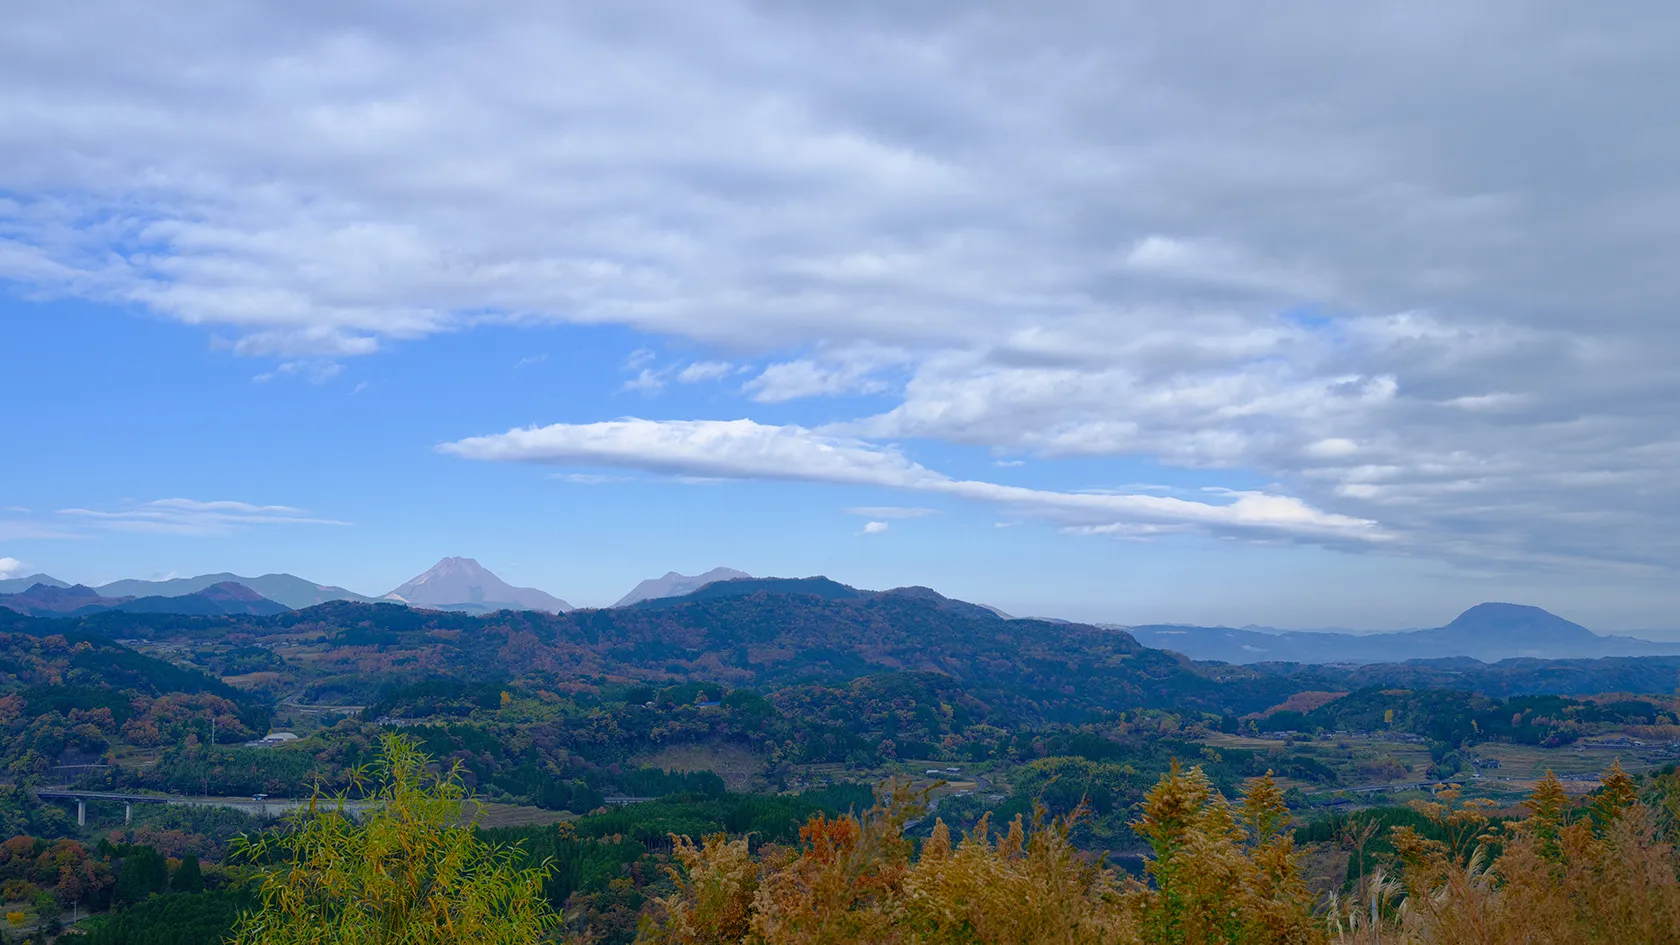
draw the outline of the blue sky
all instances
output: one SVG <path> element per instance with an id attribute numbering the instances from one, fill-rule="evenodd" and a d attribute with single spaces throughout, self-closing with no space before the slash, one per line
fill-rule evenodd
<path id="1" fill-rule="evenodd" d="M 1650 22 L 1531 20 L 1522 10 L 1405 4 L 1376 19 L 1285 5 L 1259 34 L 1122 3 L 1018 21 L 1011 7 L 694 7 L 650 2 L 614 7 L 227 10 L 213 17 L 165 2 L 142 18 L 120 4 L 77 20 L 43 7 L 0 42 L 0 389 L 8 434 L 0 451 L 0 570 L 86 580 L 277 570 L 380 594 L 446 555 L 471 555 L 504 577 L 585 605 L 610 603 L 643 577 L 726 565 L 765 575 L 824 574 L 868 588 L 917 583 L 1019 612 L 1095 620 L 1374 627 L 1430 626 L 1485 598 L 1537 603 L 1603 630 L 1677 625 L 1676 380 L 1676 194 L 1660 76 L 1676 69 L 1650 40 Z M 1589 134 L 1594 149 L 1519 146 Z M 1512 40 L 1503 59 L 1469 55 L 1497 37 Z"/>

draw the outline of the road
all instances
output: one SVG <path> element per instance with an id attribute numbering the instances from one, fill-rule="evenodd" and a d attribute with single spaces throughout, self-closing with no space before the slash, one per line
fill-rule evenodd
<path id="1" fill-rule="evenodd" d="M 295 809 L 308 806 L 309 798 L 274 798 L 191 796 L 79 791 L 61 787 L 57 788 L 40 788 L 35 791 L 38 797 L 48 800 L 103 801 L 131 804 L 142 803 L 225 808 L 237 809 L 260 816 L 276 816 Z M 359 811 L 374 805 L 373 801 L 345 801 L 346 810 Z M 329 799 L 322 801 L 322 806 L 331 808 L 337 803 Z"/>

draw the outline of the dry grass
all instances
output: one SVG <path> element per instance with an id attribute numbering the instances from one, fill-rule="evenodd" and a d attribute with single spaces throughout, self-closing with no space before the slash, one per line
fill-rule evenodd
<path id="1" fill-rule="evenodd" d="M 562 811 L 554 811 L 528 806 L 492 803 L 469 799 L 462 804 L 462 823 L 474 823 L 484 828 L 538 826 L 558 823 L 576 819 L 576 815 Z"/>
<path id="2" fill-rule="evenodd" d="M 739 745 L 717 743 L 669 746 L 656 753 L 637 755 L 630 759 L 632 764 L 652 766 L 669 771 L 689 773 L 700 771 L 712 771 L 720 776 L 730 791 L 745 792 L 757 786 L 764 769 L 763 759 L 752 751 Z"/>

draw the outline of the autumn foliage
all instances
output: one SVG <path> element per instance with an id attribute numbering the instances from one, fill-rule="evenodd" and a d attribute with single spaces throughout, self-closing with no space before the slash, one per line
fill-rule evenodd
<path id="1" fill-rule="evenodd" d="M 1670 838 L 1680 817 L 1680 792 L 1673 777 L 1655 780 L 1643 800 L 1634 781 L 1614 767 L 1589 803 L 1577 806 L 1551 776 L 1537 786 L 1526 817 L 1495 827 L 1480 804 L 1460 804 L 1448 793 L 1421 807 L 1437 828 L 1431 837 L 1400 827 L 1392 838 L 1403 864 L 1394 874 L 1361 877 L 1350 892 L 1315 902 L 1304 881 L 1281 793 L 1269 777 L 1251 780 L 1239 801 L 1226 801 L 1198 770 L 1173 768 L 1149 794 L 1133 827 L 1152 847 L 1147 881 L 1122 876 L 1072 847 L 1067 834 L 1079 815 L 1028 827 L 1019 816 L 1000 831 L 985 819 L 958 839 L 939 821 L 917 854 L 903 827 L 920 800 L 901 786 L 890 788 L 863 814 L 812 818 L 796 850 L 768 847 L 753 853 L 746 838 L 711 837 L 698 844 L 676 837 L 675 893 L 657 901 L 644 919 L 638 941 L 647 945 L 720 945 L 724 943 L 927 943 L 1191 945 L 1294 943 L 1456 945 L 1460 943 L 1680 943 L 1680 865 Z"/>
<path id="2" fill-rule="evenodd" d="M 916 857 L 902 829 L 918 800 L 901 786 L 886 791 L 874 808 L 860 815 L 813 819 L 801 833 L 801 849 L 750 856 L 746 839 L 709 838 L 700 846 L 677 840 L 676 893 L 658 902 L 639 939 L 650 945 L 695 945 L 730 942 L 819 943 L 1115 943 L 1313 942 L 1324 937 L 1297 871 L 1280 792 L 1268 777 L 1254 780 L 1240 803 L 1227 803 L 1197 770 L 1173 770 L 1151 793 L 1136 827 L 1155 848 L 1152 885 L 1123 877 L 1074 849 L 1067 835 L 1082 811 L 1061 820 L 1027 826 L 1019 816 L 999 832 L 986 818 L 958 839 L 939 821 Z"/>
<path id="3" fill-rule="evenodd" d="M 243 917 L 232 941 L 237 945 L 441 945 L 466 942 L 476 945 L 535 945 L 558 921 L 541 896 L 544 868 L 521 869 L 510 850 L 496 848 L 479 839 L 462 815 L 466 794 L 457 768 L 434 774 L 428 758 L 407 738 L 388 734 L 382 740 L 371 807 L 354 815 L 339 797 L 334 805 L 314 805 L 299 812 L 286 829 L 237 846 L 239 858 L 269 867 L 260 889 L 261 906 Z"/>

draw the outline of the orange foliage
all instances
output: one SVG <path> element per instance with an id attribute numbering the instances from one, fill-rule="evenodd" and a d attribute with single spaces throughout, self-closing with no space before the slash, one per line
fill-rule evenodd
<path id="1" fill-rule="evenodd" d="M 1680 861 L 1670 840 L 1680 825 L 1680 776 L 1656 779 L 1641 799 L 1638 783 L 1614 766 L 1592 799 L 1577 808 L 1554 777 L 1541 782 L 1528 803 L 1529 817 L 1493 830 L 1482 803 L 1461 804 L 1449 791 L 1418 807 L 1439 827 L 1432 839 L 1401 827 L 1391 837 L 1404 865 L 1396 875 L 1366 877 L 1348 900 L 1332 895 L 1317 911 L 1303 881 L 1281 793 L 1269 777 L 1253 780 L 1236 803 L 1219 796 L 1199 769 L 1173 769 L 1149 794 L 1134 828 L 1153 848 L 1148 884 L 1117 875 L 1067 842 L 1071 818 L 1028 828 L 1019 816 L 999 833 L 987 817 L 957 842 L 939 821 L 917 857 L 902 830 L 922 801 L 901 785 L 888 786 L 868 812 L 831 818 L 819 815 L 803 827 L 798 852 L 769 848 L 754 857 L 746 839 L 709 838 L 700 846 L 676 837 L 676 890 L 644 915 L 638 941 L 644 945 L 883 943 L 890 945 L 1216 945 L 1364 945 L 1680 943 Z"/>

